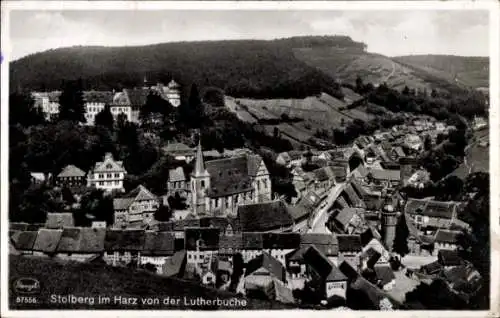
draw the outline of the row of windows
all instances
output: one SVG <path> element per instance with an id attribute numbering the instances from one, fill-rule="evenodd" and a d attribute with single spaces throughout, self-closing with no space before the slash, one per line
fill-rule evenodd
<path id="1" fill-rule="evenodd" d="M 117 186 L 120 185 L 120 181 L 105 181 L 107 182 L 103 181 L 99 181 L 98 184 L 98 185 L 102 186 L 106 185 L 107 186 L 112 186 L 113 184 Z"/>
<path id="2" fill-rule="evenodd" d="M 101 174 L 103 173 L 97 175 L 97 179 L 113 178 L 113 174 L 111 173 L 107 173 L 105 178 L 104 175 L 106 174 Z M 114 178 L 120 178 L 120 173 L 114 173 Z"/>

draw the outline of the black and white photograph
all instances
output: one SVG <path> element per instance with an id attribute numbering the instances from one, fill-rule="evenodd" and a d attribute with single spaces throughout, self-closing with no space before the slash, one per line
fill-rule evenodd
<path id="1" fill-rule="evenodd" d="M 404 5 L 391 2 L 363 5 L 250 2 L 246 4 L 195 2 L 189 4 L 154 2 L 38 2 L 8 1 L 2 4 L 2 188 L 2 317 L 37 316 L 39 310 L 54 315 L 91 311 L 116 310 L 142 315 L 154 310 L 159 314 L 178 311 L 178 316 L 216 310 L 234 313 L 261 310 L 329 315 L 328 311 L 422 311 L 429 318 L 435 310 L 467 311 L 471 317 L 499 314 L 498 289 L 498 252 L 491 251 L 498 240 L 498 186 L 489 173 L 498 174 L 498 16 L 499 2 L 465 2 L 461 4 L 430 2 Z"/>

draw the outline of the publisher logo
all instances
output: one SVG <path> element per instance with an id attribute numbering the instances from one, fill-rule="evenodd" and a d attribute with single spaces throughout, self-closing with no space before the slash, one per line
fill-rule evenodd
<path id="1" fill-rule="evenodd" d="M 23 277 L 25 278 L 20 278 L 14 281 L 13 286 L 13 290 L 18 294 L 36 294 L 40 292 L 40 283 L 37 279 L 28 277 Z"/>

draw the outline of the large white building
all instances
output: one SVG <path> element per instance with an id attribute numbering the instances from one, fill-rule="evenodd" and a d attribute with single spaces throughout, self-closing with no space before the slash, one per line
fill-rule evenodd
<path id="1" fill-rule="evenodd" d="M 51 92 L 32 92 L 31 95 L 34 101 L 34 107 L 39 107 L 44 114 L 46 120 L 51 120 L 55 118 L 59 113 L 59 97 L 61 93 L 60 91 L 55 91 Z"/>
<path id="2" fill-rule="evenodd" d="M 111 191 L 115 190 L 122 191 L 124 190 L 123 185 L 123 181 L 127 173 L 124 167 L 122 161 L 115 161 L 111 153 L 106 153 L 103 162 L 97 162 L 93 168 L 89 172 L 87 176 L 87 187 L 94 187 L 98 189 L 102 189 L 106 191 Z"/>

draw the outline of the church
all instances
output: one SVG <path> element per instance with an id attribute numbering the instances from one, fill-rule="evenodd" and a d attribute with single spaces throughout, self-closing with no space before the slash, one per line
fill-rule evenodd
<path id="1" fill-rule="evenodd" d="M 196 154 L 194 170 L 191 175 L 191 194 L 192 201 L 191 206 L 195 215 L 198 216 L 208 215 L 213 216 L 219 216 L 236 215 L 238 205 L 245 204 L 262 202 L 271 200 L 272 193 L 271 188 L 271 182 L 269 172 L 262 158 L 258 155 L 254 154 L 250 154 L 215 160 L 204 162 L 203 154 L 201 144 L 198 143 Z"/>

